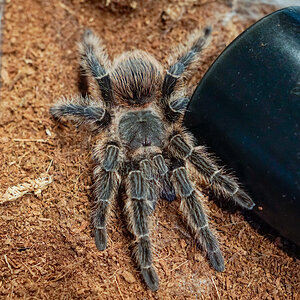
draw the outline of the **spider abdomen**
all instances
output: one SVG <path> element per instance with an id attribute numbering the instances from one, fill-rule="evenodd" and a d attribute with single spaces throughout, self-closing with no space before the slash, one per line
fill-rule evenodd
<path id="1" fill-rule="evenodd" d="M 132 149 L 136 149 L 141 147 L 154 146 L 161 147 L 164 136 L 165 130 L 162 122 L 159 117 L 153 111 L 149 110 L 143 110 L 141 111 L 133 111 L 125 113 L 121 118 L 118 127 L 121 140 L 124 144 L 128 146 Z"/>

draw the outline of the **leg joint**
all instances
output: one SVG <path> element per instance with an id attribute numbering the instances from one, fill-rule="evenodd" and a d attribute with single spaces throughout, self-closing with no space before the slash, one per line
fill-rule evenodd
<path id="1" fill-rule="evenodd" d="M 170 143 L 171 147 L 175 150 L 176 154 L 180 156 L 181 158 L 185 159 L 191 156 L 193 152 L 194 149 L 185 141 L 181 134 L 176 134 L 170 139 Z"/>
<path id="2" fill-rule="evenodd" d="M 221 169 L 216 170 L 211 176 L 210 179 L 211 182 L 215 176 L 221 172 Z"/>
<path id="3" fill-rule="evenodd" d="M 101 230 L 105 229 L 105 226 L 95 226 L 95 229 Z"/>
<path id="4" fill-rule="evenodd" d="M 233 196 L 239 191 L 239 187 L 238 185 L 231 195 L 232 196 Z"/>
<path id="5" fill-rule="evenodd" d="M 138 236 L 137 237 L 138 240 L 142 239 L 146 237 L 150 238 L 149 237 L 149 233 L 144 233 L 146 234 L 141 234 Z"/>
<path id="6" fill-rule="evenodd" d="M 182 76 L 174 74 L 167 70 L 166 72 L 167 74 L 168 75 L 172 77 L 177 79 L 181 77 Z"/>

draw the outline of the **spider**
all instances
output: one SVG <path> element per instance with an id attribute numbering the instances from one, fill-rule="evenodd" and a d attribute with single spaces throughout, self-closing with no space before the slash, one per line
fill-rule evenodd
<path id="1" fill-rule="evenodd" d="M 151 54 L 138 50 L 123 53 L 112 62 L 109 59 L 102 41 L 89 29 L 85 30 L 82 41 L 79 45 L 80 65 L 91 87 L 90 95 L 83 97 L 64 98 L 50 109 L 52 116 L 57 120 L 64 118 L 74 121 L 78 125 L 86 125 L 94 132 L 101 135 L 93 151 L 93 158 L 95 163 L 94 176 L 94 186 L 95 208 L 92 214 L 96 246 L 101 252 L 107 248 L 107 231 L 106 226 L 111 204 L 121 187 L 125 188 L 126 198 L 124 208 L 128 217 L 129 229 L 135 238 L 134 255 L 144 281 L 153 292 L 159 288 L 159 281 L 153 263 L 148 217 L 154 211 L 157 201 L 161 198 L 170 201 L 180 198 L 180 208 L 195 238 L 197 244 L 203 248 L 213 268 L 220 272 L 224 270 L 224 261 L 215 236 L 211 230 L 201 202 L 204 196 L 195 186 L 192 181 L 194 175 L 202 184 L 209 187 L 217 197 L 227 198 L 248 209 L 252 209 L 255 204 L 241 188 L 235 179 L 218 166 L 203 146 L 196 146 L 193 136 L 183 127 L 183 116 L 189 101 L 184 84 L 193 72 L 199 59 L 201 50 L 207 45 L 212 30 L 208 27 L 190 35 L 185 46 L 181 45 L 170 57 L 167 71 Z"/>

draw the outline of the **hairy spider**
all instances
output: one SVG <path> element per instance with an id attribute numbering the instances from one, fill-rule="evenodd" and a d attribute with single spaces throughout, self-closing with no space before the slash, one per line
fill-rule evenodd
<path id="1" fill-rule="evenodd" d="M 129 220 L 129 228 L 135 238 L 135 256 L 137 264 L 148 287 L 155 292 L 159 286 L 159 280 L 153 266 L 148 217 L 152 213 L 159 197 L 172 201 L 178 195 L 181 200 L 180 208 L 199 245 L 204 249 L 213 268 L 218 271 L 224 271 L 224 261 L 215 236 L 211 230 L 201 203 L 203 195 L 194 185 L 191 180 L 192 174 L 196 174 L 197 178 L 212 190 L 215 194 L 232 200 L 244 208 L 251 209 L 255 203 L 239 186 L 235 179 L 227 174 L 215 162 L 202 146 L 195 147 L 194 139 L 182 124 L 183 115 L 189 101 L 184 88 L 184 82 L 191 74 L 199 58 L 201 50 L 206 46 L 211 30 L 207 27 L 206 30 L 192 33 L 185 46 L 180 46 L 170 59 L 167 70 L 151 55 L 142 51 L 125 52 L 112 62 L 109 60 L 101 40 L 89 30 L 84 31 L 83 41 L 79 44 L 81 60 L 80 64 L 92 87 L 91 96 L 64 99 L 49 109 L 54 118 L 59 120 L 64 117 L 72 120 L 79 125 L 88 125 L 96 134 L 102 132 L 101 138 L 94 149 L 93 156 L 96 166 L 94 172 L 94 184 L 95 208 L 92 217 L 95 230 L 95 244 L 100 251 L 106 249 L 107 241 L 106 224 L 111 204 L 121 185 L 125 186 L 126 196 L 125 210 Z"/>

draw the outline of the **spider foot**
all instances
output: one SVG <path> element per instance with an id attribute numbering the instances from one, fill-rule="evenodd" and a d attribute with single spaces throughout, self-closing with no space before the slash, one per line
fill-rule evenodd
<path id="1" fill-rule="evenodd" d="M 141 269 L 141 272 L 144 279 L 146 283 L 150 290 L 155 291 L 157 291 L 159 287 L 159 280 L 157 275 L 153 267 L 151 265 L 150 267 L 144 268 Z"/>
<path id="2" fill-rule="evenodd" d="M 208 257 L 210 261 L 211 264 L 215 270 L 219 272 L 223 272 L 225 268 L 224 261 L 221 251 L 219 249 L 213 252 L 208 253 Z"/>
<path id="3" fill-rule="evenodd" d="M 239 189 L 238 190 L 233 196 L 233 200 L 242 207 L 251 210 L 255 205 L 255 204 L 251 198 L 243 191 L 243 190 Z"/>
<path id="4" fill-rule="evenodd" d="M 95 243 L 98 250 L 102 251 L 106 249 L 107 243 L 107 239 L 106 230 L 104 229 L 95 229 Z"/>

